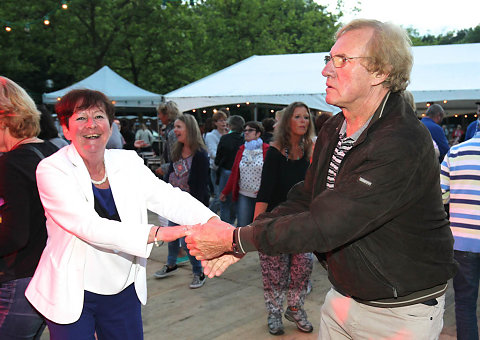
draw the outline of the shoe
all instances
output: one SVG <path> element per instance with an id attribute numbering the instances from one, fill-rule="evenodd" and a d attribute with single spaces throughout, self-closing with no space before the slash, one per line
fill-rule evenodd
<path id="1" fill-rule="evenodd" d="M 154 273 L 154 277 L 158 279 L 167 277 L 168 276 L 169 276 L 179 268 L 177 267 L 179 266 L 175 265 L 172 267 L 167 266 L 169 265 L 165 265 L 162 269 Z"/>
<path id="2" fill-rule="evenodd" d="M 202 287 L 204 284 L 206 279 L 204 274 L 202 273 L 201 275 L 195 274 L 191 283 L 189 286 L 192 289 L 194 289 Z"/>
<path id="3" fill-rule="evenodd" d="M 311 323 L 307 320 L 307 315 L 304 309 L 300 308 L 296 310 L 292 310 L 291 307 L 288 307 L 284 315 L 286 319 L 292 322 L 296 323 L 298 329 L 303 332 L 309 333 L 313 331 L 313 327 Z"/>
<path id="4" fill-rule="evenodd" d="M 282 321 L 282 318 L 281 314 L 274 314 L 272 313 L 268 315 L 267 323 L 268 322 L 269 333 L 273 335 L 280 335 L 284 334 L 284 329 Z"/>
<path id="5" fill-rule="evenodd" d="M 176 264 L 178 265 L 182 265 L 189 262 L 190 261 L 188 256 L 183 256 L 185 257 L 177 257 Z"/>

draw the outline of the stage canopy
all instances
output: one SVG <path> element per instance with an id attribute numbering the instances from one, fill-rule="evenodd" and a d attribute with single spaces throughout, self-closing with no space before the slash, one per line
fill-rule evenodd
<path id="1" fill-rule="evenodd" d="M 312 108 L 327 111 L 337 112 L 338 108 L 332 107 L 325 102 L 325 79 L 321 74 L 324 64 L 325 53 L 319 53 L 253 56 L 165 95 L 165 99 L 177 102 L 182 111 L 211 106 L 218 106 L 246 102 L 255 103 L 288 104 L 294 101 L 303 101 Z M 480 100 L 480 43 L 474 44 L 460 44 L 413 47 L 414 65 L 408 90 L 412 91 L 420 113 L 426 109 L 427 102 L 435 102 L 443 105 L 449 115 L 472 112 L 476 110 L 475 102 Z"/>
<path id="2" fill-rule="evenodd" d="M 49 93 L 44 93 L 42 99 L 45 104 L 55 104 L 57 100 L 69 91 L 73 89 L 83 89 L 83 88 L 101 91 L 110 99 L 115 102 L 116 107 L 152 108 L 161 103 L 162 96 L 158 94 L 147 91 L 131 83 L 116 73 L 107 66 L 103 67 L 88 77 L 64 89 Z"/>

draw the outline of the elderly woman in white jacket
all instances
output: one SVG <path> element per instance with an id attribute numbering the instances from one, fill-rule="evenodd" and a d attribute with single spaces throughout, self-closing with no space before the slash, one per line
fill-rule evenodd
<path id="1" fill-rule="evenodd" d="M 104 150 L 110 136 L 114 113 L 114 108 L 106 96 L 99 92 L 90 90 L 72 90 L 57 103 L 56 110 L 66 137 L 73 143 L 40 162 L 37 171 L 37 181 L 41 200 L 46 212 L 48 237 L 47 244 L 36 271 L 26 292 L 27 299 L 46 319 L 52 339 L 93 339 L 96 331 L 97 339 L 143 339 L 141 304 L 145 304 L 147 296 L 146 279 L 146 263 L 154 242 L 172 241 L 185 235 L 184 227 L 162 228 L 148 224 L 147 209 L 181 225 L 204 223 L 217 216 L 188 194 L 158 179 L 144 164 L 134 151 L 120 150 Z"/>

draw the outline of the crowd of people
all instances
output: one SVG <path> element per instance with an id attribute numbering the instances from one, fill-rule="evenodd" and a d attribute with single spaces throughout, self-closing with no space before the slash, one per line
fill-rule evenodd
<path id="1" fill-rule="evenodd" d="M 54 106 L 62 130 L 60 135 L 47 109 L 36 105 L 23 89 L 9 78 L 0 77 L 0 163 L 0 339 L 38 339 L 47 324 L 52 339 L 138 339 L 143 339 L 141 307 L 147 300 L 146 265 L 153 246 L 168 243 L 167 264 L 153 275 L 160 280 L 175 273 L 182 248 L 192 267 L 191 289 L 201 288 L 209 277 L 219 276 L 248 252 L 258 251 L 267 313 L 267 330 L 273 335 L 284 334 L 283 318 L 294 323 L 301 332 L 312 332 L 314 328 L 303 307 L 310 289 L 314 255 L 327 271 L 332 286 L 321 309 L 319 339 L 381 339 L 392 338 L 437 339 L 442 329 L 447 281 L 453 277 L 458 339 L 477 339 L 476 302 L 479 285 L 480 223 L 480 135 L 477 120 L 466 136 L 460 128 L 454 130 L 450 144 L 441 125 L 446 113 L 438 103 L 430 106 L 421 122 L 416 118 L 413 99 L 405 92 L 413 63 L 407 32 L 392 24 L 358 18 L 340 29 L 321 74 L 327 79 L 326 102 L 343 110 L 335 116 L 324 114 L 314 117 L 305 103 L 295 101 L 262 122 L 250 121 L 221 109 L 213 114 L 210 128 L 202 133 L 194 116 L 181 113 L 174 101 L 160 104 L 157 117 L 163 126 L 162 165 L 153 172 L 137 154 L 154 151 L 154 133 L 143 123 L 135 133 L 129 121 L 116 120 L 112 103 L 103 93 L 92 90 L 71 90 Z M 147 209 L 167 221 L 154 225 L 148 222 Z"/>

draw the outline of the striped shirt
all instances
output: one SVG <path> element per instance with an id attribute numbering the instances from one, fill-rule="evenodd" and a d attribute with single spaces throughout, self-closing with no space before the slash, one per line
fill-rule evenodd
<path id="1" fill-rule="evenodd" d="M 454 146 L 449 151 L 445 157 L 441 165 L 441 173 L 440 178 L 444 204 L 450 203 L 450 219 L 451 227 L 455 240 L 454 249 L 462 251 L 476 252 L 480 252 L 480 132 L 477 132 L 472 139 Z"/>
<path id="2" fill-rule="evenodd" d="M 373 114 L 366 122 L 363 126 L 350 136 L 347 138 L 346 133 L 347 126 L 346 119 L 343 123 L 339 133 L 339 140 L 337 144 L 331 159 L 327 175 L 326 188 L 332 190 L 334 189 L 335 179 L 339 169 L 341 163 L 346 154 L 353 146 L 358 138 L 368 125 L 373 116 Z"/>

